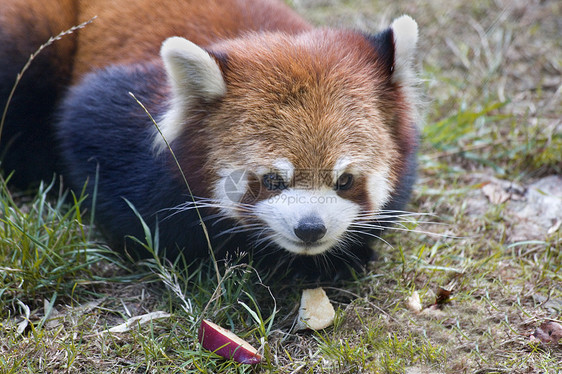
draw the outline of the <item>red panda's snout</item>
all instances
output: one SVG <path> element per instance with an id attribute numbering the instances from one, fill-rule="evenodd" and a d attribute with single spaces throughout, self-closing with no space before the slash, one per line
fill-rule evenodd
<path id="1" fill-rule="evenodd" d="M 326 189 L 309 191 L 289 188 L 279 194 L 256 203 L 254 213 L 256 217 L 267 225 L 270 240 L 280 247 L 297 254 L 312 255 L 319 254 L 340 246 L 350 225 L 356 218 L 360 210 L 359 205 L 337 195 L 335 191 Z"/>
<path id="2" fill-rule="evenodd" d="M 303 218 L 299 220 L 293 230 L 296 236 L 300 239 L 307 245 L 313 245 L 325 236 L 327 229 L 322 219 L 316 215 L 312 215 Z"/>

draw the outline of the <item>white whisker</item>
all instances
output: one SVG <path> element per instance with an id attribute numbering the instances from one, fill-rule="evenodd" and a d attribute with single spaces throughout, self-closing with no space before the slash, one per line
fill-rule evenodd
<path id="1" fill-rule="evenodd" d="M 238 225 L 231 228 L 223 231 L 218 234 L 217 237 L 229 234 L 235 234 L 251 232 L 262 228 L 264 226 L 261 224 L 250 224 L 246 225 Z"/>

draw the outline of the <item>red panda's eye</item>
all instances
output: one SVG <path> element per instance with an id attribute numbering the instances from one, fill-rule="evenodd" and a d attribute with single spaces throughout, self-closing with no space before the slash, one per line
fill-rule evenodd
<path id="1" fill-rule="evenodd" d="M 336 190 L 348 190 L 352 187 L 354 180 L 354 178 L 352 174 L 348 173 L 343 173 L 338 179 L 336 184 L 335 187 Z"/>
<path id="2" fill-rule="evenodd" d="M 287 188 L 286 182 L 284 180 L 278 173 L 271 172 L 273 173 L 264 174 L 263 177 L 263 183 L 265 187 L 269 190 L 282 190 Z"/>

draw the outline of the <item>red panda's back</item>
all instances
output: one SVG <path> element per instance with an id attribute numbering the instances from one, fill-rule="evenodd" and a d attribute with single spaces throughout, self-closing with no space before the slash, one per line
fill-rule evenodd
<path id="1" fill-rule="evenodd" d="M 310 25 L 288 7 L 280 1 L 268 0 L 163 0 L 159 1 L 147 0 L 129 0 L 125 2 L 116 2 L 112 0 L 88 0 L 81 3 L 79 21 L 83 22 L 95 16 L 97 17 L 93 23 L 81 31 L 75 60 L 74 79 L 93 68 L 107 65 L 114 62 L 127 63 L 149 59 L 157 56 L 160 46 L 164 39 L 171 36 L 182 36 L 201 46 L 205 46 L 222 39 L 235 37 L 247 32 L 256 31 L 281 31 L 293 33 L 311 29 Z"/>

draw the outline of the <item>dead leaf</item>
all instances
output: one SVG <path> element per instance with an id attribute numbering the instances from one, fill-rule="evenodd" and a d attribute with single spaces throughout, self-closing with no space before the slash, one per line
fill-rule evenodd
<path id="1" fill-rule="evenodd" d="M 531 240 L 535 239 L 540 240 L 544 240 L 544 235 L 552 235 L 559 231 L 562 224 L 562 176 L 555 175 L 543 178 L 528 186 L 525 196 L 525 203 L 511 203 L 507 205 L 506 218 L 512 222 L 509 237 L 512 242 Z"/>
<path id="2" fill-rule="evenodd" d="M 43 321 L 45 321 L 44 325 L 46 329 L 51 329 L 56 328 L 62 324 L 62 315 L 52 304 L 48 299 L 44 299 L 44 314 Z"/>
<path id="3" fill-rule="evenodd" d="M 114 333 L 121 333 L 130 331 L 134 326 L 145 324 L 151 321 L 157 319 L 168 318 L 172 315 L 163 311 L 159 311 L 137 316 L 133 317 L 129 319 L 124 323 L 113 327 L 107 330 L 102 331 L 101 333 L 105 333 L 109 332 Z"/>
<path id="4" fill-rule="evenodd" d="M 21 335 L 27 328 L 29 324 L 31 312 L 29 307 L 25 304 L 19 300 L 17 302 L 20 306 L 23 312 L 24 312 L 24 316 L 23 320 L 18 323 L 17 326 L 17 334 Z"/>
<path id="5" fill-rule="evenodd" d="M 505 191 L 502 187 L 497 184 L 492 183 L 488 183 L 482 187 L 482 191 L 492 204 L 498 205 L 503 203 L 509 200 L 511 194 Z"/>
<path id="6" fill-rule="evenodd" d="M 556 218 L 554 221 L 553 225 L 548 229 L 547 234 L 549 235 L 553 234 L 557 231 L 559 230 L 562 225 L 562 219 Z"/>
<path id="7" fill-rule="evenodd" d="M 435 305 L 436 303 L 439 307 L 449 302 L 450 300 L 450 295 L 452 294 L 452 290 L 448 290 L 444 288 L 440 287 L 439 288 L 437 294 Z"/>
<path id="8" fill-rule="evenodd" d="M 435 304 L 433 304 L 424 309 L 420 314 L 431 318 L 440 319 L 446 317 L 447 315 L 445 312 L 440 309 L 439 305 Z"/>
<path id="9" fill-rule="evenodd" d="M 406 299 L 406 305 L 408 309 L 412 312 L 417 314 L 421 312 L 422 308 L 420 297 L 418 292 L 414 291 L 411 296 Z"/>
<path id="10" fill-rule="evenodd" d="M 552 321 L 547 321 L 542 323 L 540 327 L 536 329 L 530 337 L 530 340 L 534 342 L 538 340 L 539 341 L 545 344 L 558 344 L 558 343 L 562 337 L 562 325 L 556 322 Z"/>

